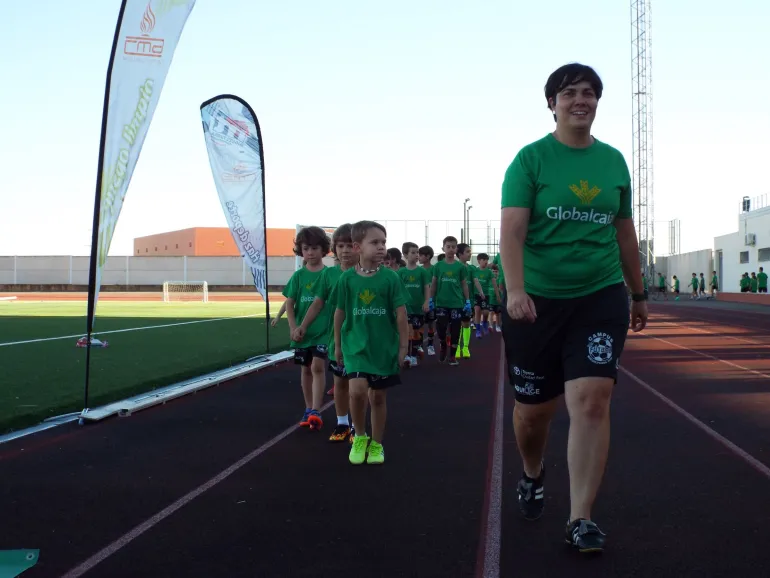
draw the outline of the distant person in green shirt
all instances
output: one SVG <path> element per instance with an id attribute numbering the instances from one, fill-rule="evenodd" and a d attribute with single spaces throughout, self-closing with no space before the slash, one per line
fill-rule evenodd
<path id="1" fill-rule="evenodd" d="M 753 271 L 750 278 L 749 283 L 750 292 L 755 293 L 757 293 L 758 287 L 758 282 L 755 271 L 754 273 Z"/>
<path id="2" fill-rule="evenodd" d="M 301 341 L 308 328 L 313 325 L 316 318 L 323 312 L 328 320 L 327 338 L 329 363 L 328 368 L 333 376 L 333 388 L 328 393 L 333 393 L 337 419 L 337 424 L 328 441 L 335 443 L 350 441 L 355 434 L 349 419 L 349 380 L 344 366 L 339 366 L 336 361 L 334 338 L 334 310 L 336 306 L 336 286 L 339 279 L 344 272 L 354 267 L 358 260 L 358 256 L 354 251 L 352 239 L 352 224 L 346 223 L 337 228 L 332 236 L 331 247 L 338 265 L 324 269 L 320 279 L 314 288 L 314 300 L 310 306 L 302 322 L 292 336 L 295 341 Z"/>
<path id="3" fill-rule="evenodd" d="M 462 322 L 471 320 L 471 303 L 469 297 L 469 287 L 468 283 L 469 275 L 467 267 L 456 258 L 457 240 L 454 236 L 447 236 L 442 243 L 444 259 L 439 256 L 439 260 L 434 266 L 431 293 L 435 306 L 437 331 L 440 345 L 439 362 L 447 362 L 451 366 L 458 366 L 457 353 Z M 449 345 L 447 345 L 447 329 L 449 333 Z"/>
<path id="4" fill-rule="evenodd" d="M 352 225 L 352 237 L 359 260 L 357 266 L 344 272 L 338 280 L 336 290 L 337 297 L 334 318 L 335 352 L 337 363 L 345 367 L 349 380 L 351 414 L 355 431 L 349 461 L 354 465 L 368 464 L 373 465 L 383 464 L 385 460 L 383 441 L 387 416 L 386 389 L 401 384 L 400 371 L 407 357 L 409 333 L 406 308 L 407 296 L 397 273 L 381 265 L 386 255 L 386 229 L 381 224 L 371 221 L 360 221 Z M 366 432 L 367 396 L 371 407 L 371 441 Z"/>
<path id="5" fill-rule="evenodd" d="M 294 363 L 301 366 L 301 386 L 305 402 L 305 411 L 299 426 L 320 429 L 323 425 L 320 410 L 323 400 L 326 382 L 326 361 L 328 353 L 328 316 L 321 313 L 304 332 L 298 342 L 293 339 L 295 332 L 302 322 L 315 297 L 314 293 L 315 285 L 321 278 L 325 266 L 322 260 L 329 252 L 330 242 L 325 232 L 320 227 L 304 227 L 299 231 L 295 240 L 294 252 L 305 260 L 305 265 L 293 274 L 283 291 L 286 301 L 286 314 L 288 320 L 291 340 L 290 345 L 294 350 Z"/>
<path id="6" fill-rule="evenodd" d="M 696 273 L 692 273 L 692 277 L 690 281 L 691 293 L 691 299 L 699 300 L 699 296 L 698 292 L 699 282 Z"/>
<path id="7" fill-rule="evenodd" d="M 673 292 L 675 296 L 675 301 L 679 301 L 680 289 L 680 281 L 676 275 L 673 275 L 672 281 L 673 287 Z"/>
<path id="8" fill-rule="evenodd" d="M 476 294 L 475 310 L 476 337 L 480 338 L 490 332 L 489 315 L 490 317 L 490 301 L 489 297 L 493 282 L 493 272 L 489 265 L 489 255 L 486 253 L 478 253 L 477 258 L 478 266 L 476 272 L 476 277 L 484 294 Z"/>
<path id="9" fill-rule="evenodd" d="M 716 298 L 718 290 L 719 290 L 719 280 L 716 271 L 712 271 L 711 288 L 711 294 L 712 298 Z"/>
<path id="10" fill-rule="evenodd" d="M 699 295 L 708 299 L 708 296 L 706 295 L 705 284 L 705 278 L 703 273 L 701 272 L 699 275 Z"/>
<path id="11" fill-rule="evenodd" d="M 412 242 L 404 242 L 401 249 L 407 266 L 400 268 L 397 272 L 408 295 L 408 300 L 406 305 L 410 332 L 410 343 L 407 361 L 411 367 L 418 366 L 418 357 L 423 341 L 423 327 L 425 323 L 425 315 L 430 309 L 430 289 L 432 278 L 426 269 L 418 266 L 419 250 L 418 245 Z"/>
<path id="12" fill-rule="evenodd" d="M 462 264 L 466 266 L 468 277 L 467 281 L 469 289 L 469 296 L 472 296 L 471 303 L 476 302 L 480 298 L 485 299 L 483 289 L 479 281 L 478 276 L 479 269 L 470 262 L 472 255 L 471 247 L 465 243 L 460 243 L 457 247 L 457 258 Z M 471 325 L 474 317 L 472 315 L 467 318 L 463 317 L 461 325 L 461 331 L 459 344 L 457 354 L 459 358 L 471 358 L 469 347 L 470 347 Z"/>
<path id="13" fill-rule="evenodd" d="M 749 277 L 748 272 L 746 272 L 741 276 L 740 283 L 740 290 L 743 294 L 750 291 L 750 281 Z"/>
<path id="14" fill-rule="evenodd" d="M 435 339 L 435 331 L 436 321 L 434 304 L 431 298 L 429 305 L 429 310 L 425 317 L 426 321 L 424 334 L 427 334 L 427 354 L 431 356 L 435 355 L 435 349 L 434 345 Z M 426 270 L 430 279 L 432 280 L 433 274 L 433 266 L 431 263 L 434 256 L 434 251 L 431 247 L 426 245 L 420 248 L 418 252 L 420 265 Z"/>
<path id="15" fill-rule="evenodd" d="M 759 273 L 757 274 L 758 284 L 758 293 L 768 293 L 768 275 L 764 271 L 763 267 L 759 267 Z"/>
<path id="16" fill-rule="evenodd" d="M 629 325 L 629 302 L 623 279 L 631 290 L 630 320 L 633 332 L 644 329 L 648 315 L 642 280 L 638 242 L 632 218 L 631 176 L 622 152 L 590 135 L 603 89 L 602 81 L 592 68 L 574 62 L 557 69 L 548 79 L 544 89 L 548 107 L 557 125 L 554 132 L 520 150 L 506 172 L 502 189 L 502 216 L 500 249 L 507 293 L 503 330 L 510 381 L 515 390 L 514 431 L 525 468 L 517 487 L 519 509 L 525 518 L 533 521 L 542 515 L 544 500 L 544 454 L 550 423 L 563 395 L 570 418 L 568 451 L 571 505 L 564 538 L 580 552 L 602 552 L 606 537 L 590 516 L 606 465 L 610 432 L 610 401 Z"/>

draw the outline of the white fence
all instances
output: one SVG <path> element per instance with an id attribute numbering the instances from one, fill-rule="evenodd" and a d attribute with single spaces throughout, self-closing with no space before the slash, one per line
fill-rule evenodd
<path id="1" fill-rule="evenodd" d="M 107 259 L 102 278 L 102 285 L 161 285 L 166 281 L 205 281 L 210 285 L 252 286 L 253 280 L 241 257 L 150 257 L 114 256 Z M 88 285 L 89 257 L 81 256 L 0 256 L 0 285 Z M 294 257 L 268 257 L 268 281 L 271 286 L 284 286 L 294 271 Z"/>
<path id="2" fill-rule="evenodd" d="M 711 248 L 706 250 L 695 251 L 687 253 L 656 258 L 656 273 L 663 273 L 669 283 L 672 283 L 672 276 L 676 274 L 680 282 L 680 291 L 690 281 L 693 272 L 699 276 L 702 272 L 706 280 L 707 286 L 710 282 L 712 273 L 715 269 L 713 256 Z M 652 283 L 657 286 L 657 280 Z"/>

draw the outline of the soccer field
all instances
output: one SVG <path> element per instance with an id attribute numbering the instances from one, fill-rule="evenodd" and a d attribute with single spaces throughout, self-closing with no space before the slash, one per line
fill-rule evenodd
<path id="1" fill-rule="evenodd" d="M 107 348 L 93 347 L 91 355 L 91 377 L 89 405 L 93 407 L 243 362 L 250 357 L 268 352 L 264 302 L 203 302 L 182 303 L 102 301 L 97 306 L 94 335 L 108 342 Z M 34 424 L 45 418 L 83 409 L 86 349 L 76 347 L 77 339 L 86 333 L 86 305 L 85 301 L 65 302 L 0 301 L 0 366 L 2 373 L 0 392 L 0 433 Z M 288 329 L 285 319 L 269 335 L 271 352 L 288 347 Z M 271 302 L 271 313 L 276 314 L 281 304 Z"/>

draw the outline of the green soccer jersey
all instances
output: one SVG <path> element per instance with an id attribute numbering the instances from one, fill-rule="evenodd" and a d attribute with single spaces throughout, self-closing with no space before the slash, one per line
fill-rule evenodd
<path id="1" fill-rule="evenodd" d="M 531 209 L 528 231 L 524 248 L 524 282 L 527 293 L 550 298 L 574 298 L 595 292 L 607 286 L 623 281 L 619 251 L 614 224 L 615 218 L 632 218 L 630 173 L 624 158 L 618 150 L 597 140 L 589 147 L 582 149 L 568 147 L 549 135 L 522 148 L 507 170 L 502 189 L 502 207 L 522 207 Z"/>
<path id="2" fill-rule="evenodd" d="M 483 269 L 477 267 L 475 274 L 477 279 L 478 279 L 483 291 L 484 296 L 488 296 L 490 291 L 493 291 L 492 282 L 493 274 L 492 270 L 487 267 Z"/>
<path id="3" fill-rule="evenodd" d="M 423 305 L 425 302 L 425 286 L 430 284 L 432 279 L 428 277 L 428 273 L 424 268 L 418 267 L 411 269 L 404 267 L 397 272 L 407 294 L 407 313 L 411 315 L 419 315 L 423 314 Z"/>
<path id="4" fill-rule="evenodd" d="M 713 275 L 711 281 L 712 286 L 718 286 L 718 279 L 717 275 Z"/>
<path id="5" fill-rule="evenodd" d="M 693 289 L 693 291 L 697 291 L 699 283 L 697 277 L 693 277 L 691 280 L 690 284 Z"/>
<path id="6" fill-rule="evenodd" d="M 323 270 L 321 277 L 314 287 L 314 297 L 321 298 L 324 302 L 324 307 L 320 315 L 325 315 L 328 321 L 328 331 L 326 336 L 328 347 L 328 356 L 330 360 L 335 358 L 334 328 L 333 315 L 336 308 L 336 294 L 334 290 L 343 272 L 339 264 L 332 267 L 328 267 Z"/>
<path id="7" fill-rule="evenodd" d="M 644 276 L 643 279 L 643 289 L 644 291 L 648 291 L 648 280 L 646 276 Z"/>
<path id="8" fill-rule="evenodd" d="M 663 276 L 659 276 L 658 283 L 658 285 L 660 289 L 664 289 L 666 286 L 666 281 L 664 277 Z"/>
<path id="9" fill-rule="evenodd" d="M 678 278 L 674 280 L 674 289 L 675 291 L 679 291 L 680 289 L 680 281 Z"/>
<path id="10" fill-rule="evenodd" d="M 499 287 L 505 287 L 505 279 L 503 267 L 501 258 L 500 253 L 497 253 L 493 260 L 493 264 L 496 264 L 498 267 L 498 271 L 499 273 L 497 282 Z"/>
<path id="11" fill-rule="evenodd" d="M 315 287 L 322 277 L 326 267 L 316 272 L 309 271 L 305 266 L 293 273 L 282 293 L 286 298 L 290 298 L 295 301 L 294 312 L 297 324 L 301 323 L 315 297 Z M 329 319 L 329 310 L 325 307 L 318 316 L 308 328 L 302 341 L 298 343 L 292 340 L 289 345 L 293 348 L 304 348 L 326 343 Z"/>
<path id="12" fill-rule="evenodd" d="M 768 276 L 764 271 L 757 274 L 758 283 L 758 287 L 761 288 L 765 288 L 765 290 L 768 286 Z"/>
<path id="13" fill-rule="evenodd" d="M 397 273 L 381 266 L 372 277 L 363 277 L 354 268 L 343 273 L 336 286 L 336 308 L 345 311 L 345 320 L 341 329 L 341 341 L 344 365 L 348 374 L 359 372 L 380 376 L 394 375 L 399 373 L 399 362 L 398 357 L 400 341 L 396 318 L 396 310 L 400 307 L 406 305 L 407 295 Z"/>
<path id="14" fill-rule="evenodd" d="M 756 277 L 754 277 L 750 279 L 750 291 L 756 293 L 757 291 L 758 285 L 758 281 Z"/>
<path id="15" fill-rule="evenodd" d="M 750 282 L 748 278 L 746 277 L 742 277 L 740 281 L 740 288 L 743 289 L 747 289 L 749 286 Z"/>
<path id="16" fill-rule="evenodd" d="M 435 306 L 440 308 L 459 309 L 464 307 L 465 301 L 462 284 L 464 280 L 470 287 L 468 267 L 456 259 L 450 264 L 445 260 L 435 263 L 433 274 L 437 281 L 436 295 L 434 300 Z"/>

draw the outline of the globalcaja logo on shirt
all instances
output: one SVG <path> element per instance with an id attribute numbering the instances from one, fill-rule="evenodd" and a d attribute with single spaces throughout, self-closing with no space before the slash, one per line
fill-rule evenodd
<path id="1" fill-rule="evenodd" d="M 408 278 L 407 276 L 406 283 L 403 285 L 407 288 L 420 288 L 420 283 L 419 283 L 414 275 L 410 275 Z"/>
<path id="2" fill-rule="evenodd" d="M 370 306 L 373 301 L 376 297 L 376 293 L 368 289 L 365 290 L 357 296 L 364 305 L 363 307 L 353 307 L 353 316 L 372 315 L 380 316 L 385 315 L 387 312 L 385 308 L 375 307 Z"/>
<path id="3" fill-rule="evenodd" d="M 314 301 L 315 297 L 311 294 L 306 294 L 301 296 L 300 301 L 302 303 Z M 312 283 L 309 283 L 305 284 L 304 289 L 308 292 L 312 292 L 312 290 L 314 283 L 310 282 Z"/>
<path id="4" fill-rule="evenodd" d="M 442 281 L 445 282 L 458 283 L 458 279 L 454 278 L 453 271 L 446 271 L 442 277 Z"/>
<path id="5" fill-rule="evenodd" d="M 613 212 L 600 212 L 593 209 L 580 209 L 575 206 L 571 207 L 556 206 L 550 207 L 546 210 L 546 216 L 551 219 L 561 221 L 589 222 L 601 225 L 609 225 L 614 221 L 615 215 Z M 580 201 L 581 205 L 590 205 L 593 200 L 601 193 L 601 189 L 596 186 L 589 188 L 589 182 L 581 180 L 579 188 L 575 183 L 569 186 L 570 190 L 577 196 Z"/>

